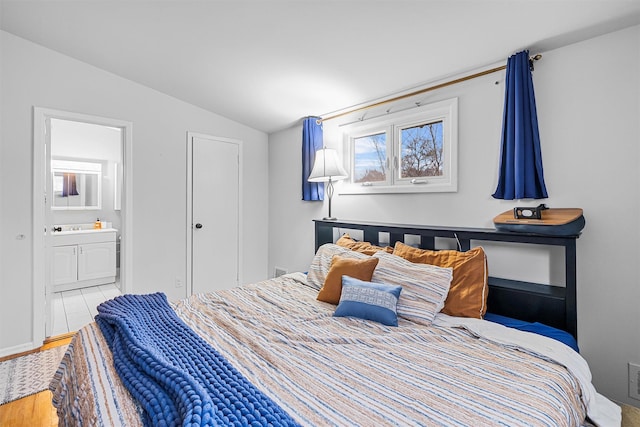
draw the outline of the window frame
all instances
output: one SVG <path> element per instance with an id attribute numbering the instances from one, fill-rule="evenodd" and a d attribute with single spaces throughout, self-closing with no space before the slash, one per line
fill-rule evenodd
<path id="1" fill-rule="evenodd" d="M 418 111 L 402 111 L 355 123 L 345 126 L 343 130 L 343 140 L 344 162 L 349 173 L 349 178 L 341 183 L 339 190 L 339 194 L 370 194 L 405 193 L 457 192 L 458 98 L 453 98 L 418 107 Z M 401 157 L 400 134 L 402 130 L 414 126 L 442 121 L 443 133 L 443 176 L 417 178 L 415 183 L 409 178 L 400 178 L 400 161 Z M 355 162 L 354 139 L 378 133 L 386 133 L 386 164 L 385 169 L 386 181 L 366 183 L 353 183 Z"/>

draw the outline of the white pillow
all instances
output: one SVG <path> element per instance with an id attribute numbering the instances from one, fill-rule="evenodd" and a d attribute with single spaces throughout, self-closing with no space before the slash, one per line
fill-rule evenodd
<path id="1" fill-rule="evenodd" d="M 449 290 L 453 274 L 451 268 L 444 268 L 426 264 L 413 263 L 398 256 L 384 252 L 377 252 L 372 256 L 380 259 L 372 277 L 371 282 L 399 285 L 403 288 L 398 302 L 397 309 L 398 316 L 414 322 L 426 325 L 430 325 L 438 312 L 442 309 Z"/>
<path id="2" fill-rule="evenodd" d="M 307 274 L 307 284 L 315 289 L 320 290 L 324 283 L 327 274 L 331 266 L 331 262 L 334 255 L 339 255 L 343 257 L 361 259 L 369 258 L 369 256 L 334 244 L 329 243 L 319 247 L 312 261 Z"/>

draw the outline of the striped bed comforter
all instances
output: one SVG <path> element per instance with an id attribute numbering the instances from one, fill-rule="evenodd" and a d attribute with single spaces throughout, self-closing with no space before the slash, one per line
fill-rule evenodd
<path id="1" fill-rule="evenodd" d="M 305 275 L 297 273 L 259 283 L 213 293 L 195 295 L 173 305 L 178 316 L 230 361 L 236 369 L 301 424 L 312 426 L 378 426 L 385 425 L 448 426 L 578 426 L 585 422 L 585 409 L 578 380 L 563 366 L 510 346 L 499 345 L 459 328 L 417 325 L 400 318 L 398 328 L 358 319 L 332 317 L 335 306 L 315 300 L 317 291 L 305 285 Z M 61 425 L 141 426 L 140 410 L 120 381 L 112 365 L 112 356 L 97 326 L 92 324 L 79 331 L 71 344 L 51 385 Z"/>

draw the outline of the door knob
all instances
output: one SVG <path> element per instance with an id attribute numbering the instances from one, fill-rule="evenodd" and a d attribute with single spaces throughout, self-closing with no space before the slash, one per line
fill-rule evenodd
<path id="1" fill-rule="evenodd" d="M 198 229 L 204 228 L 202 227 L 204 226 L 200 223 L 196 223 L 198 224 L 195 224 L 195 228 Z"/>

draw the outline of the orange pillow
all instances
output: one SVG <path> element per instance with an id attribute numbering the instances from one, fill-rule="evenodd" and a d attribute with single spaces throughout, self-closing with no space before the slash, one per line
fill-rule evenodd
<path id="1" fill-rule="evenodd" d="M 356 259 L 343 257 L 335 255 L 332 259 L 330 268 L 326 276 L 323 286 L 318 293 L 317 300 L 334 304 L 338 304 L 340 300 L 342 288 L 342 276 L 346 275 L 360 280 L 369 282 L 378 263 L 378 258 Z"/>
<path id="2" fill-rule="evenodd" d="M 360 242 L 356 241 L 349 236 L 349 234 L 345 233 L 340 237 L 336 243 L 336 245 L 347 248 L 354 251 L 362 253 L 368 255 L 372 255 L 379 251 L 385 251 L 388 253 L 393 253 L 393 248 L 389 246 L 384 247 L 373 245 L 369 242 Z"/>
<path id="3" fill-rule="evenodd" d="M 429 264 L 441 267 L 451 267 L 453 271 L 453 277 L 448 295 L 442 312 L 449 315 L 463 317 L 482 318 L 486 311 L 486 304 L 488 293 L 488 268 L 486 256 L 482 247 L 477 247 L 465 252 L 461 252 L 453 250 L 441 250 L 435 251 L 415 248 L 397 241 L 395 245 L 393 254 L 415 263 Z"/>

